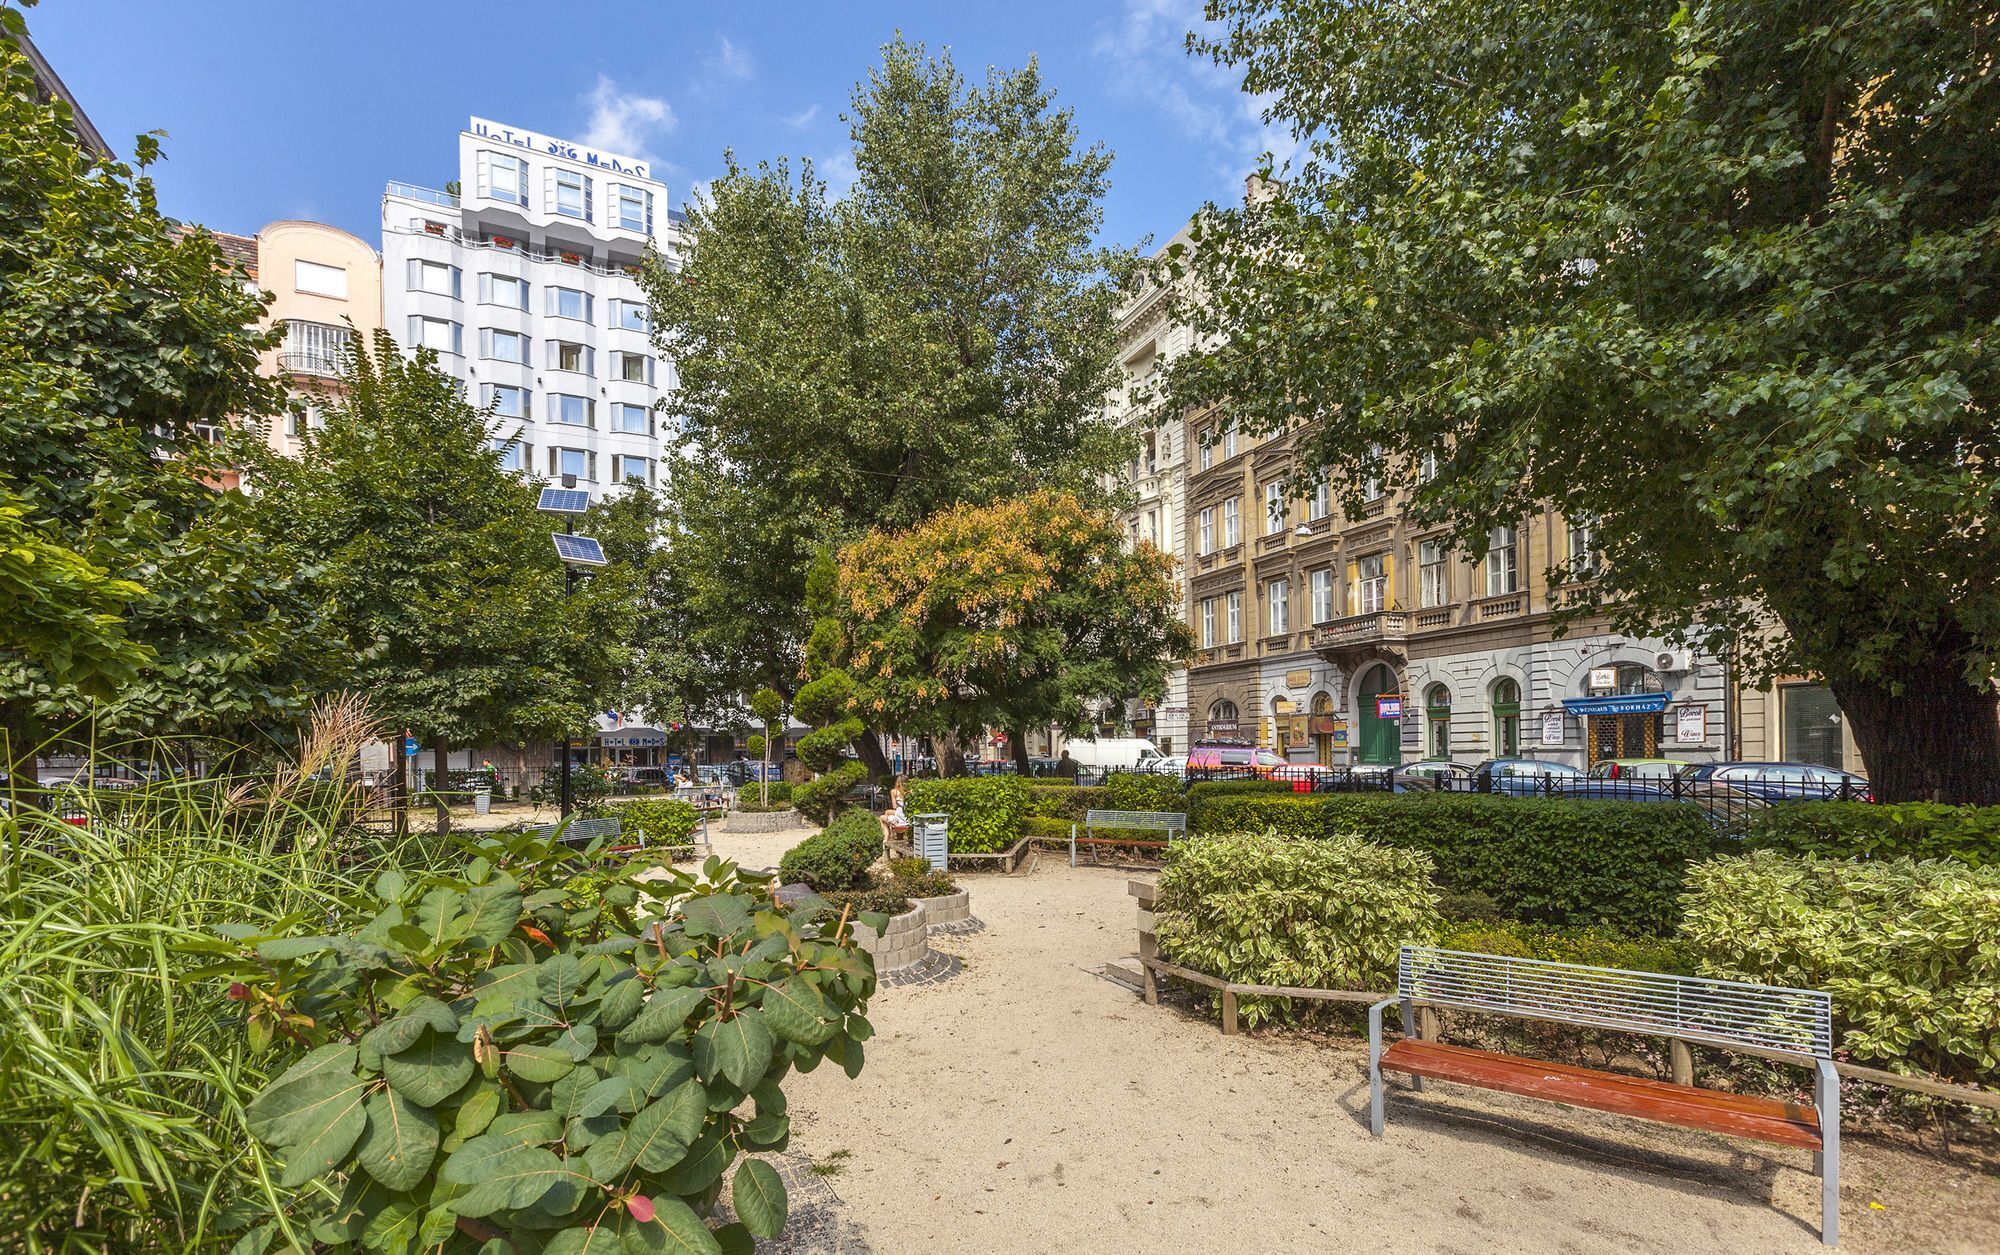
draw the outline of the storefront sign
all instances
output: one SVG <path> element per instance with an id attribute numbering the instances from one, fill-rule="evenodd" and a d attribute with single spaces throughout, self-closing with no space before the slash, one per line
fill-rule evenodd
<path id="1" fill-rule="evenodd" d="M 1292 688 L 1305 688 L 1311 684 L 1312 675 L 1309 669 L 1289 670 L 1286 674 L 1286 686 Z"/>
<path id="2" fill-rule="evenodd" d="M 1294 700 L 1280 698 L 1274 702 L 1274 712 L 1281 715 L 1289 715 L 1298 712 L 1298 705 Z"/>
<path id="3" fill-rule="evenodd" d="M 572 142 L 502 125 L 482 118 L 472 117 L 468 129 L 470 133 L 482 139 L 527 149 L 641 179 L 648 178 L 646 163 L 631 158 L 600 152 Z"/>
<path id="4" fill-rule="evenodd" d="M 1706 742 L 1706 707 L 1699 705 L 1681 707 L 1676 711 L 1675 743 L 1686 745 L 1697 745 Z"/>
<path id="5" fill-rule="evenodd" d="M 1591 692 L 1607 691 L 1617 687 L 1616 668 L 1594 668 L 1589 672 L 1587 690 Z"/>
<path id="6" fill-rule="evenodd" d="M 1210 721 L 1207 726 L 1207 731 L 1212 734 L 1230 735 L 1238 732 L 1238 722 L 1234 720 L 1223 720 L 1221 721 Z"/>
<path id="7" fill-rule="evenodd" d="M 1317 715 L 1312 717 L 1311 725 L 1314 735 L 1333 735 L 1337 730 L 1344 732 L 1346 725 L 1345 721 L 1330 715 Z"/>
<path id="8" fill-rule="evenodd" d="M 1333 744 L 1337 747 L 1346 747 L 1349 743 L 1349 730 L 1345 721 L 1336 720 L 1332 732 Z"/>
<path id="9" fill-rule="evenodd" d="M 1640 714 L 1656 714 L 1664 711 L 1673 695 L 1669 692 L 1562 699 L 1562 705 L 1569 714 L 1579 716 Z"/>
<path id="10" fill-rule="evenodd" d="M 1565 716 L 1561 711 L 1545 713 L 1542 720 L 1541 743 L 1545 745 L 1561 744 L 1565 739 Z"/>
<path id="11" fill-rule="evenodd" d="M 666 735 L 661 729 L 648 727 L 634 726 L 625 729 L 600 733 L 598 739 L 601 746 L 608 748 L 632 748 L 658 747 L 666 745 Z"/>
<path id="12" fill-rule="evenodd" d="M 1403 697 L 1399 695 L 1378 695 L 1376 699 L 1376 718 L 1381 719 L 1401 719 L 1403 712 Z"/>

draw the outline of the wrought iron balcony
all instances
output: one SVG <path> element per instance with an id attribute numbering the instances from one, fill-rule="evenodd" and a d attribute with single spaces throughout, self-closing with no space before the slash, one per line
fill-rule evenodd
<path id="1" fill-rule="evenodd" d="M 281 369 L 291 373 L 333 378 L 339 377 L 343 369 L 342 355 L 337 352 L 324 349 L 283 349 L 278 354 L 278 363 Z"/>

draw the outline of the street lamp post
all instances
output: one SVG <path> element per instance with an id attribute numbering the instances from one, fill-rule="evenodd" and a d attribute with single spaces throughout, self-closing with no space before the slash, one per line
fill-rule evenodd
<path id="1" fill-rule="evenodd" d="M 575 475 L 566 474 L 561 477 L 561 488 L 543 488 L 537 506 L 541 512 L 564 516 L 564 531 L 551 537 L 565 570 L 565 604 L 569 601 L 585 568 L 605 566 L 606 561 L 601 544 L 593 538 L 576 536 L 575 518 L 589 509 L 588 494 L 577 489 Z M 573 806 L 572 770 L 571 766 L 572 738 L 566 733 L 562 742 L 560 763 L 559 818 L 568 819 Z"/>

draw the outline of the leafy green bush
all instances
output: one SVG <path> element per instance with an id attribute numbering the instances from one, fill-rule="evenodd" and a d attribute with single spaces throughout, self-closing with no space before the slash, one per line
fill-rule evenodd
<path id="1" fill-rule="evenodd" d="M 1109 793 L 1105 787 L 1044 783 L 1039 781 L 1027 787 L 1025 814 L 1031 817 L 1080 821 L 1087 810 L 1110 808 Z"/>
<path id="2" fill-rule="evenodd" d="M 1183 812 L 1187 806 L 1187 795 L 1178 779 L 1158 773 L 1118 772 L 1108 775 L 1105 786 L 1110 809 L 1158 812 Z"/>
<path id="3" fill-rule="evenodd" d="M 1159 880 L 1155 910 L 1157 939 L 1170 961 L 1235 982 L 1337 989 L 1393 989 L 1400 945 L 1431 942 L 1439 928 L 1429 858 L 1420 853 L 1374 845 L 1348 834 L 1302 839 L 1265 832 L 1198 837 L 1179 844 Z M 1242 999 L 1238 1011 L 1250 1025 L 1287 1011 L 1288 1000 Z"/>
<path id="4" fill-rule="evenodd" d="M 481 842 L 460 877 L 383 875 L 374 882 L 375 903 L 353 903 L 365 923 L 353 934 L 268 936 L 253 928 L 234 945 L 251 1018 L 278 1030 L 303 1055 L 248 1106 L 249 1129 L 286 1161 L 281 1186 L 300 1192 L 283 1224 L 274 1218 L 235 1249 L 250 1252 L 309 1245 L 281 1228 L 308 1230 L 320 1241 L 382 1252 L 424 1247 L 594 1250 L 741 1249 L 782 1229 L 786 1191 L 770 1163 L 744 1154 L 782 1151 L 790 1136 L 782 1079 L 829 1057 L 858 1074 L 874 969 L 844 933 L 825 936 L 774 905 L 769 881 L 712 858 L 696 876 L 643 857 L 613 868 L 551 840 L 522 832 Z M 712 1233 L 706 1223 L 732 1162 L 734 1222 Z M 675 903 L 663 919 L 642 918 L 641 872 L 646 894 Z M 569 889 L 579 865 L 593 876 L 587 893 Z"/>
<path id="5" fill-rule="evenodd" d="M 1014 775 L 915 780 L 907 786 L 906 814 L 942 813 L 949 816 L 949 844 L 952 851 L 974 853 L 996 852 L 1008 848 L 1021 838 L 1031 786 Z"/>
<path id="6" fill-rule="evenodd" d="M 693 846 L 692 836 L 700 822 L 700 812 L 693 803 L 669 797 L 644 797 L 626 800 L 600 802 L 584 809 L 583 815 L 616 818 L 621 821 L 621 842 L 635 842 L 650 847 L 691 850 Z"/>
<path id="7" fill-rule="evenodd" d="M 1677 926 L 1680 896 L 1689 863 L 1715 853 L 1721 843 L 1699 809 L 1691 805 L 1563 800 L 1432 793 L 1407 794 L 1213 795 L 1198 798 L 1190 821 L 1196 832 L 1275 830 L 1302 837 L 1354 832 L 1373 842 L 1428 852 L 1445 888 L 1489 894 L 1510 917 L 1559 924 L 1607 923 L 1631 931 L 1667 933 Z"/>
<path id="8" fill-rule="evenodd" d="M 1950 858 L 1974 867 L 2000 865 L 2000 806 L 1979 807 L 1920 802 L 1881 804 L 1853 802 L 1793 802 L 1774 805 L 1757 812 L 1748 833 L 1749 845 L 1797 854 L 1852 858 Z"/>
<path id="9" fill-rule="evenodd" d="M 578 763 L 571 766 L 571 798 L 578 806 L 590 805 L 610 795 L 615 783 L 609 769 L 587 763 Z M 561 769 L 559 763 L 550 765 L 539 781 L 530 789 L 530 799 L 541 805 L 552 805 L 560 801 Z"/>
<path id="10" fill-rule="evenodd" d="M 1438 904 L 1441 915 L 1448 921 L 1498 922 L 1505 919 L 1504 913 L 1490 895 L 1477 891 L 1465 891 L 1443 890 L 1438 894 Z"/>
<path id="11" fill-rule="evenodd" d="M 779 865 L 780 878 L 787 883 L 804 883 L 821 892 L 845 891 L 862 886 L 866 881 L 867 870 L 882 852 L 883 836 L 880 822 L 866 811 L 850 810 L 839 815 L 822 831 L 806 839 L 783 855 Z"/>
<path id="12" fill-rule="evenodd" d="M 802 685 L 794 701 L 794 715 L 815 728 L 799 739 L 796 750 L 801 760 L 817 777 L 801 785 L 793 797 L 799 811 L 818 822 L 825 823 L 846 806 L 849 793 L 866 777 L 866 769 L 859 761 L 846 757 L 849 746 L 865 732 L 864 724 L 849 711 L 854 685 L 845 671 L 831 670 Z"/>
<path id="13" fill-rule="evenodd" d="M 1603 925 L 1561 927 L 1506 920 L 1495 921 L 1448 919 L 1441 929 L 1438 944 L 1448 949 L 1636 971 L 1691 974 L 1694 966 L 1686 946 L 1674 940 L 1628 934 Z"/>
<path id="14" fill-rule="evenodd" d="M 792 782 L 780 781 L 765 782 L 765 796 L 770 804 L 788 803 L 792 800 L 793 792 Z"/>
<path id="15" fill-rule="evenodd" d="M 824 895 L 825 901 L 836 912 L 843 907 L 851 907 L 854 919 L 866 914 L 878 914 L 884 916 L 902 915 L 912 909 L 910 898 L 901 888 L 892 884 L 885 886 L 869 886 L 857 889 L 831 892 Z"/>
<path id="16" fill-rule="evenodd" d="M 2000 1061 L 2000 868 L 1972 868 L 1947 860 L 1886 859 L 1862 862 L 1791 856 L 1766 851 L 1699 864 L 1690 871 L 1683 935 L 1702 975 L 1825 990 L 1832 995 L 1845 1049 L 1894 1070 L 1916 1070 L 1970 1078 L 1993 1076 Z"/>

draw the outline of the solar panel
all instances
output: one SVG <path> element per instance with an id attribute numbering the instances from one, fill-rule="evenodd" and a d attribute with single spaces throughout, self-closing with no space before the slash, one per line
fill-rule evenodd
<path id="1" fill-rule="evenodd" d="M 562 514 L 583 514 L 588 511 L 590 504 L 589 494 L 583 490 L 554 487 L 544 487 L 540 493 L 538 509 L 543 512 Z"/>
<path id="2" fill-rule="evenodd" d="M 559 557 L 563 562 L 576 565 L 601 566 L 608 564 L 603 549 L 597 538 L 563 534 L 551 534 Z"/>

